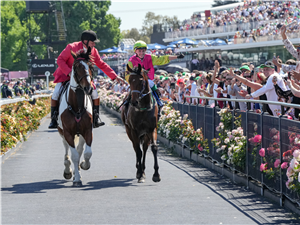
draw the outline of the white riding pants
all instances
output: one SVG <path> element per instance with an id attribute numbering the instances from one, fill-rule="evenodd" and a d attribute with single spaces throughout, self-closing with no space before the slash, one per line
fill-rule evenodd
<path id="1" fill-rule="evenodd" d="M 59 94 L 59 92 L 62 85 L 62 83 L 57 83 L 54 90 L 52 95 L 52 99 L 57 101 L 59 97 L 60 92 Z M 98 99 L 99 97 L 96 89 L 94 89 L 91 95 L 92 99 L 95 100 L 93 99 Z"/>

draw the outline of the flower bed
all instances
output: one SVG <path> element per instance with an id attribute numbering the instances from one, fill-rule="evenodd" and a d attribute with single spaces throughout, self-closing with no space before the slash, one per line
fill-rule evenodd
<path id="1" fill-rule="evenodd" d="M 241 125 L 241 117 L 234 116 L 228 109 L 221 109 L 219 113 L 221 123 L 216 128 L 219 137 L 210 140 L 213 144 L 224 163 L 233 166 L 243 172 L 246 165 L 247 143 L 248 141 L 248 152 L 252 157 L 250 166 L 252 171 L 257 169 L 258 173 L 264 173 L 267 179 L 276 180 L 280 177 L 280 168 L 283 170 L 287 169 L 286 175 L 288 180 L 286 183 L 287 188 L 295 192 L 300 194 L 300 135 L 289 131 L 288 136 L 290 140 L 290 150 L 283 152 L 283 162 L 280 161 L 279 132 L 275 128 L 269 129 L 269 138 L 271 141 L 266 148 L 261 148 L 262 140 L 262 135 L 257 134 L 257 123 L 254 124 L 254 136 L 249 138 L 244 135 L 244 131 Z M 184 145 L 198 154 L 209 155 L 208 139 L 205 139 L 201 129 L 194 130 L 192 123 L 187 114 L 181 118 L 180 111 L 174 110 L 171 101 L 162 108 L 161 117 L 158 123 L 158 134 L 174 143 Z M 111 108 L 116 109 L 121 103 L 125 94 L 117 95 L 111 91 L 100 90 L 101 99 L 101 103 Z"/>
<path id="2" fill-rule="evenodd" d="M 36 100 L 35 105 L 32 105 L 27 101 L 20 102 L 1 106 L 1 155 L 11 148 L 16 146 L 19 141 L 26 140 L 26 134 L 30 131 L 36 130 L 39 127 L 41 119 L 50 112 L 50 98 L 40 98 Z"/>

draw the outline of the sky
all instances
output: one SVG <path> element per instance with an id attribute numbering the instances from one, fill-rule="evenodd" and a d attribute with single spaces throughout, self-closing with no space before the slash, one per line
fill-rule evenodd
<path id="1" fill-rule="evenodd" d="M 112 14 L 116 17 L 121 18 L 121 25 L 120 27 L 121 31 L 125 30 L 129 30 L 136 27 L 139 31 L 142 27 L 143 21 L 147 12 L 152 12 L 156 15 L 168 16 L 170 17 L 177 16 L 180 21 L 190 18 L 194 12 L 197 12 L 211 8 L 213 0 L 208 0 L 186 1 L 166 1 L 168 0 L 160 1 L 155 0 L 151 1 L 145 1 L 141 0 L 137 1 L 128 1 L 112 0 L 108 13 Z"/>

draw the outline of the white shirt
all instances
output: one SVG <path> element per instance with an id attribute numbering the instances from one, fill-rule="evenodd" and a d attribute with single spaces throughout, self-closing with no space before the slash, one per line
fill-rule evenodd
<path id="1" fill-rule="evenodd" d="M 116 84 L 114 87 L 114 92 L 119 92 L 119 84 Z"/>
<path id="2" fill-rule="evenodd" d="M 278 77 L 277 78 L 277 83 L 280 88 L 284 91 L 286 91 L 287 90 L 282 78 L 278 73 L 275 73 L 271 75 L 270 76 L 267 81 L 267 82 L 264 86 L 253 93 L 251 94 L 253 98 L 256 98 L 264 94 L 266 94 L 267 100 L 270 101 L 274 101 L 278 102 L 278 95 L 276 94 L 274 85 L 272 81 L 274 76 Z M 279 112 L 280 114 L 281 112 L 281 106 L 279 105 L 273 105 L 269 104 L 269 106 L 272 111 L 274 116 L 277 116 Z"/>
<path id="3" fill-rule="evenodd" d="M 197 91 L 197 86 L 195 82 L 194 81 L 191 85 L 191 96 L 195 96 Z M 192 101 L 193 103 L 195 99 L 195 101 L 198 99 L 194 98 L 193 97 Z"/>

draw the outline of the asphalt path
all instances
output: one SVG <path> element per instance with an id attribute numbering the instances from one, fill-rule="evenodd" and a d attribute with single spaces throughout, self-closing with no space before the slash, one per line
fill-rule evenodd
<path id="1" fill-rule="evenodd" d="M 300 224 L 299 218 L 287 210 L 246 189 L 242 186 L 236 185 L 229 180 L 214 172 L 200 165 L 173 155 L 162 145 L 159 146 L 159 161 L 161 182 L 155 184 L 152 179 L 154 161 L 151 149 L 148 150 L 146 162 L 146 183 L 136 183 L 135 153 L 120 120 L 102 110 L 102 118 L 107 125 L 94 130 L 93 151 L 90 170 L 81 172 L 83 187 L 72 187 L 72 180 L 63 179 L 64 161 L 64 150 L 61 138 L 57 131 L 47 129 L 50 120 L 49 115 L 43 120 L 39 129 L 31 134 L 27 141 L 17 146 L 9 157 L 2 158 L 1 176 L 1 224 Z"/>

